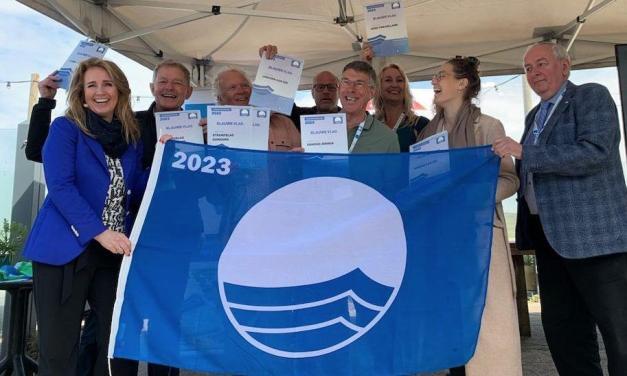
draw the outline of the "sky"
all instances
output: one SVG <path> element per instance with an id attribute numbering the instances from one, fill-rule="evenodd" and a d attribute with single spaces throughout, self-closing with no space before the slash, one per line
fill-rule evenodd
<path id="1" fill-rule="evenodd" d="M 42 79 L 49 73 L 57 69 L 62 65 L 79 41 L 85 38 L 66 27 L 13 0 L 1 0 L 0 5 L 0 17 L 3 21 L 0 25 L 0 220 L 10 214 L 15 156 L 17 124 L 27 120 L 29 83 L 15 83 L 15 81 L 29 81 L 31 73 L 39 73 Z M 523 129 L 524 111 L 522 99 L 522 76 L 500 76 L 482 78 L 483 89 L 478 103 L 484 113 L 501 120 L 508 135 L 515 139 L 520 139 Z M 149 85 L 152 73 L 148 69 L 109 49 L 105 58 L 115 61 L 126 74 L 130 84 L 133 97 L 133 106 L 135 110 L 144 110 L 151 104 Z M 596 82 L 608 87 L 620 110 L 620 100 L 617 72 L 615 68 L 604 68 L 591 70 L 573 71 L 570 79 L 577 84 L 588 82 Z M 430 82 L 412 83 L 411 88 L 415 98 L 428 109 L 421 114 L 430 118 L 432 114 L 430 110 L 433 95 Z M 63 90 L 59 90 L 57 97 L 57 109 L 53 112 L 53 116 L 61 116 L 65 106 L 65 96 Z M 306 91 L 297 93 L 296 102 L 301 105 L 314 105 L 309 93 Z M 505 205 L 506 212 L 515 210 L 515 201 L 511 198 Z M 12 81 L 11 87 L 7 88 L 6 81 Z M 624 162 L 624 145 L 621 149 Z M 533 103 L 538 103 L 538 98 L 534 97 Z"/>

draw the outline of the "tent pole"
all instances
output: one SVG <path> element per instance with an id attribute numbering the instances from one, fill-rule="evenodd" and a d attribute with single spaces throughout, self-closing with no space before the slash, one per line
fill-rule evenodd
<path id="1" fill-rule="evenodd" d="M 359 53 L 355 52 L 354 52 L 344 56 L 330 60 L 327 60 L 320 63 L 314 65 L 306 66 L 303 71 L 308 71 L 324 66 L 328 64 L 335 63 L 350 59 L 351 58 L 355 58 L 359 56 Z"/>
<path id="2" fill-rule="evenodd" d="M 63 17 L 67 20 L 82 33 L 82 34 L 91 38 L 95 37 L 94 33 L 91 33 L 80 21 L 80 20 L 75 17 L 63 7 L 59 4 L 57 0 L 47 0 L 48 4 L 53 8 Z"/>
<path id="3" fill-rule="evenodd" d="M 418 51 L 409 51 L 411 52 L 403 53 L 402 56 L 416 57 L 419 58 L 427 58 L 447 60 L 451 57 L 440 54 L 435 54 L 426 52 Z M 520 66 L 518 61 L 514 62 L 509 60 L 494 58 L 488 58 L 482 57 L 481 62 L 491 63 L 511 66 L 512 65 Z"/>
<path id="4" fill-rule="evenodd" d="M 527 80 L 525 76 L 523 76 L 525 75 L 521 76 L 522 82 L 523 100 L 524 110 L 525 116 L 529 113 L 534 106 L 533 103 L 532 98 L 531 89 Z"/>
<path id="5" fill-rule="evenodd" d="M 493 54 L 500 52 L 509 50 L 521 47 L 530 45 L 537 42 L 542 41 L 542 37 L 534 38 L 517 42 L 507 46 L 501 47 L 491 50 L 487 50 L 481 51 L 476 54 L 476 57 L 480 57 Z M 436 67 L 442 64 L 443 61 L 430 64 L 413 69 L 405 72 L 408 76 L 415 73 L 419 72 Z"/>
<path id="6" fill-rule="evenodd" d="M 570 39 L 566 48 L 566 52 L 567 50 L 569 52 L 572 47 L 582 28 L 585 21 L 585 18 L 580 20 L 578 16 L 577 20 L 578 24 L 574 33 Z M 593 5 L 594 5 L 595 1 L 596 0 L 589 0 L 588 6 L 586 7 L 586 11 L 590 10 Z"/>
<path id="7" fill-rule="evenodd" d="M 554 38 L 559 38 L 561 37 L 570 30 L 582 22 L 584 22 L 587 18 L 600 10 L 604 8 L 611 3 L 617 0 L 605 0 L 592 8 L 586 11 L 568 24 L 563 28 L 555 34 Z"/>
<path id="8" fill-rule="evenodd" d="M 126 27 L 130 30 L 132 30 L 136 28 L 131 22 L 119 13 L 119 12 L 109 5 L 107 5 L 106 8 L 109 13 L 116 19 Z M 143 37 L 139 37 L 140 41 L 146 45 L 153 53 L 155 55 L 159 55 L 160 49 L 155 45 L 147 40 Z"/>
<path id="9" fill-rule="evenodd" d="M 159 30 L 168 28 L 193 21 L 204 18 L 214 16 L 210 13 L 196 13 L 191 15 L 181 17 L 171 20 L 163 22 L 150 26 L 133 31 L 122 33 L 117 35 L 110 38 L 108 43 L 111 44 L 117 43 L 152 33 Z"/>

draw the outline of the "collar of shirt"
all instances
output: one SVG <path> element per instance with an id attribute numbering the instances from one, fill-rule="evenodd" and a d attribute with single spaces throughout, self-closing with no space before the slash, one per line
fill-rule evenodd
<path id="1" fill-rule="evenodd" d="M 558 100 L 564 93 L 566 91 L 568 80 L 566 80 L 561 86 L 555 94 L 550 98 L 545 102 L 547 102 L 552 103 L 550 104 L 555 105 Z"/>

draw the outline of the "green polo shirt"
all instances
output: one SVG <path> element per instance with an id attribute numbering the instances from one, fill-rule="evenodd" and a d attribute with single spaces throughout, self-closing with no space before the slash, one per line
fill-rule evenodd
<path id="1" fill-rule="evenodd" d="M 366 114 L 365 123 L 363 131 L 354 148 L 352 153 L 396 153 L 400 152 L 399 142 L 396 133 L 380 121 L 375 119 L 371 114 Z M 348 145 L 350 147 L 358 127 L 354 127 L 353 129 L 348 130 Z"/>

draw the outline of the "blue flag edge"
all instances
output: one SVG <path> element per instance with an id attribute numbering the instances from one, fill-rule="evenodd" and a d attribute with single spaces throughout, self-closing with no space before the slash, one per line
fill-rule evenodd
<path id="1" fill-rule="evenodd" d="M 165 147 L 165 143 L 157 142 L 154 156 L 145 192 L 140 205 L 131 233 L 129 240 L 131 241 L 132 251 L 137 243 L 150 205 L 156 184 L 158 180 L 160 169 Z M 133 258 L 133 251 L 131 255 L 123 258 L 118 278 L 116 296 L 112 317 L 110 334 L 108 352 L 108 358 L 114 358 L 115 340 L 119 327 L 119 322 L 124 299 L 126 283 Z"/>

